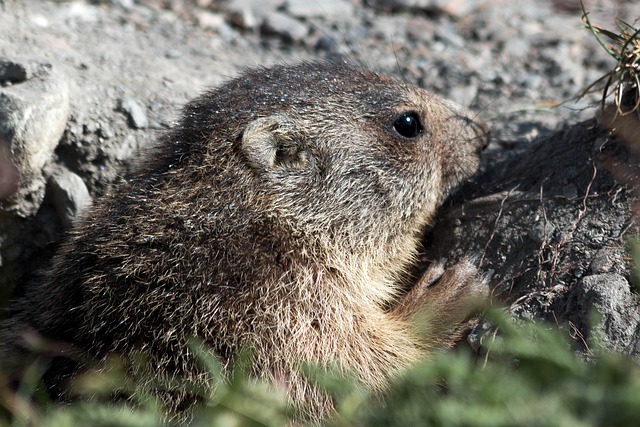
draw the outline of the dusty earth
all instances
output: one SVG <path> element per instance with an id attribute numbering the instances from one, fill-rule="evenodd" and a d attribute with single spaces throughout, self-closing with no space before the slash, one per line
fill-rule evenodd
<path id="1" fill-rule="evenodd" d="M 514 2 L 509 0 L 463 1 L 413 0 L 305 0 L 162 1 L 158 0 L 68 1 L 0 0 L 0 198 L 0 294 L 1 303 L 18 294 L 33 274 L 45 267 L 77 213 L 118 182 L 150 143 L 175 123 L 181 105 L 207 88 L 239 73 L 243 68 L 310 59 L 347 60 L 433 90 L 471 108 L 491 124 L 494 138 L 487 150 L 480 175 L 443 207 L 441 219 L 426 237 L 425 260 L 447 257 L 451 263 L 461 256 L 478 253 L 482 269 L 495 271 L 491 282 L 496 304 L 506 305 L 515 317 L 548 319 L 569 331 L 586 349 L 589 314 L 594 308 L 602 314 L 598 326 L 607 347 L 630 354 L 640 355 L 640 315 L 636 293 L 629 281 L 629 256 L 624 245 L 635 229 L 631 206 L 634 190 L 633 156 L 594 120 L 598 95 L 575 99 L 582 89 L 615 65 L 582 25 L 579 1 Z M 640 14 L 638 1 L 585 1 L 594 21 L 611 28 L 616 15 L 632 23 Z"/>

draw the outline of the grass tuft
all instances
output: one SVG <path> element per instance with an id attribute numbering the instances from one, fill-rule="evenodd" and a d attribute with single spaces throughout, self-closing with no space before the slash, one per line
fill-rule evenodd
<path id="1" fill-rule="evenodd" d="M 617 31 L 612 31 L 592 23 L 583 3 L 581 0 L 582 13 L 582 20 L 605 51 L 616 61 L 615 67 L 587 87 L 580 96 L 593 92 L 602 92 L 601 105 L 603 111 L 609 97 L 613 96 L 613 100 L 617 110 L 617 114 L 622 116 L 634 113 L 640 117 L 640 28 L 636 28 L 637 19 L 631 24 L 619 18 L 615 20 Z"/>

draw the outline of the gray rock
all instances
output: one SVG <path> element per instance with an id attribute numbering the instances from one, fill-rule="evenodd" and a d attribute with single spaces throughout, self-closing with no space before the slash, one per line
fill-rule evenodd
<path id="1" fill-rule="evenodd" d="M 482 0 L 374 0 L 368 3 L 379 8 L 388 10 L 409 9 L 417 9 L 421 10 L 443 12 L 454 17 L 458 18 L 468 14 L 478 7 Z"/>
<path id="2" fill-rule="evenodd" d="M 243 29 L 251 30 L 255 30 L 263 25 L 265 15 L 276 10 L 283 5 L 284 0 L 233 0 L 225 7 L 229 12 L 231 23 Z"/>
<path id="3" fill-rule="evenodd" d="M 471 105 L 471 104 L 477 95 L 478 91 L 478 87 L 475 85 L 467 85 L 465 86 L 456 86 L 451 88 L 448 95 L 449 98 L 460 105 L 467 106 Z"/>
<path id="4" fill-rule="evenodd" d="M 450 23 L 446 21 L 438 27 L 434 35 L 436 39 L 442 41 L 446 45 L 458 49 L 462 49 L 465 45 L 465 39 L 458 33 L 456 28 Z"/>
<path id="5" fill-rule="evenodd" d="M 0 59 L 0 84 L 4 85 L 21 83 L 32 78 L 46 75 L 52 68 L 51 64 L 40 63 L 35 61 L 16 61 L 4 59 Z"/>
<path id="6" fill-rule="evenodd" d="M 148 127 L 148 119 L 144 109 L 136 100 L 130 97 L 126 97 L 121 100 L 120 104 L 120 108 L 127 116 L 130 126 L 136 129 L 143 129 Z"/>
<path id="7" fill-rule="evenodd" d="M 576 294 L 578 302 L 583 308 L 583 313 L 585 317 L 591 314 L 594 310 L 599 314 L 600 318 L 595 325 L 594 333 L 601 339 L 606 348 L 626 353 L 637 343 L 637 333 L 640 323 L 640 302 L 639 297 L 631 293 L 629 284 L 624 277 L 616 274 L 599 274 L 585 277 L 580 281 Z"/>
<path id="8" fill-rule="evenodd" d="M 230 22 L 234 25 L 242 29 L 247 30 L 255 30 L 261 25 L 263 21 L 262 17 L 258 17 L 252 9 L 248 7 L 238 8 L 230 11 Z"/>
<path id="9" fill-rule="evenodd" d="M 263 26 L 263 30 L 267 33 L 277 34 L 288 40 L 301 41 L 306 37 L 309 32 L 309 26 L 302 22 L 283 13 L 277 12 L 270 12 L 265 15 Z"/>
<path id="10" fill-rule="evenodd" d="M 529 237 L 535 242 L 539 244 L 550 241 L 555 231 L 555 226 L 547 221 L 540 221 L 531 229 L 529 233 Z"/>
<path id="11" fill-rule="evenodd" d="M 59 166 L 49 178 L 48 183 L 51 194 L 53 205 L 65 228 L 69 228 L 80 213 L 90 205 L 92 201 L 91 197 L 84 182 L 79 176 L 65 168 Z"/>
<path id="12" fill-rule="evenodd" d="M 285 10 L 291 15 L 298 18 L 305 18 L 322 17 L 348 19 L 354 14 L 354 6 L 350 3 L 344 0 L 325 0 L 321 2 L 317 1 L 299 0 L 288 0 L 285 6 Z"/>
<path id="13" fill-rule="evenodd" d="M 36 212 L 44 195 L 44 180 L 42 172 L 43 167 L 51 157 L 65 129 L 69 112 L 69 89 L 65 80 L 58 76 L 49 75 L 43 78 L 34 78 L 21 83 L 0 89 L 0 140 L 4 140 L 13 156 L 13 162 L 17 168 L 20 178 L 20 187 L 16 193 L 2 203 L 2 209 L 26 218 Z"/>
<path id="14" fill-rule="evenodd" d="M 210 12 L 205 10 L 198 10 L 194 12 L 194 14 L 197 22 L 200 27 L 206 29 L 218 30 L 224 23 L 224 18 L 221 14 L 215 13 Z"/>
<path id="15" fill-rule="evenodd" d="M 436 0 L 373 0 L 368 3 L 375 7 L 387 10 L 408 9 L 431 9 L 435 6 Z"/>
<path id="16" fill-rule="evenodd" d="M 596 253 L 591 262 L 590 267 L 590 271 L 594 274 L 599 274 L 608 272 L 612 269 L 614 265 L 614 260 L 615 254 L 613 251 L 602 249 Z"/>

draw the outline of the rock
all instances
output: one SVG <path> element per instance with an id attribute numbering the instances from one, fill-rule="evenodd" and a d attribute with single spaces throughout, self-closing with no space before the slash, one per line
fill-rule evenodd
<path id="1" fill-rule="evenodd" d="M 468 14 L 478 7 L 482 1 L 480 0 L 374 0 L 368 3 L 376 7 L 385 10 L 410 10 L 415 9 L 427 11 L 445 13 L 456 18 L 459 18 Z"/>
<path id="2" fill-rule="evenodd" d="M 431 0 L 373 0 L 367 3 L 379 9 L 388 10 L 413 9 L 421 9 L 425 10 L 432 9 L 437 1 Z"/>
<path id="3" fill-rule="evenodd" d="M 535 243 L 542 244 L 550 241 L 555 231 L 554 225 L 546 221 L 540 221 L 529 231 L 529 236 Z"/>
<path id="4" fill-rule="evenodd" d="M 243 29 L 254 30 L 262 26 L 264 22 L 264 18 L 267 13 L 274 12 L 283 5 L 283 0 L 233 0 L 225 7 L 229 12 L 230 18 L 230 22 L 238 27 Z"/>
<path id="5" fill-rule="evenodd" d="M 637 343 L 636 331 L 640 326 L 639 298 L 631 293 L 629 284 L 624 277 L 616 274 L 598 274 L 582 278 L 575 292 L 576 301 L 583 309 L 583 316 L 588 317 L 594 310 L 599 314 L 600 318 L 595 325 L 594 333 L 602 340 L 605 347 L 614 350 L 627 353 Z M 581 319 L 586 323 L 591 319 Z"/>
<path id="6" fill-rule="evenodd" d="M 45 64 L 34 61 L 24 61 L 18 62 L 4 59 L 0 59 L 0 84 L 4 85 L 21 83 L 32 78 L 45 75 L 51 70 L 51 64 Z"/>
<path id="7" fill-rule="evenodd" d="M 13 161 L 19 173 L 20 179 L 18 191 L 1 205 L 2 209 L 24 217 L 30 216 L 36 212 L 44 195 L 44 179 L 42 173 L 43 167 L 51 157 L 65 129 L 69 112 L 69 89 L 65 80 L 58 76 L 49 75 L 42 78 L 35 78 L 4 88 L 0 88 L 0 140 L 4 140 L 13 156 Z"/>
<path id="8" fill-rule="evenodd" d="M 478 87 L 475 85 L 469 85 L 463 86 L 461 85 L 452 87 L 448 95 L 449 98 L 460 105 L 465 106 L 469 106 L 473 101 L 476 97 L 478 92 Z"/>
<path id="9" fill-rule="evenodd" d="M 252 30 L 256 29 L 260 26 L 262 22 L 251 8 L 247 7 L 232 10 L 229 17 L 231 24 L 245 30 Z"/>
<path id="10" fill-rule="evenodd" d="M 605 249 L 601 249 L 596 253 L 591 262 L 590 267 L 590 271 L 594 274 L 600 274 L 608 272 L 613 268 L 614 264 L 614 260 L 615 254 L 611 251 Z"/>
<path id="11" fill-rule="evenodd" d="M 134 99 L 130 97 L 126 97 L 120 100 L 120 108 L 127 116 L 130 126 L 136 129 L 143 129 L 148 127 L 148 119 L 145 112 L 144 108 Z"/>
<path id="12" fill-rule="evenodd" d="M 308 18 L 321 17 L 347 19 L 353 15 L 354 10 L 354 6 L 350 3 L 344 0 L 326 0 L 321 2 L 317 1 L 299 0 L 288 0 L 285 5 L 285 10 L 294 17 L 308 19 Z"/>
<path id="13" fill-rule="evenodd" d="M 302 22 L 285 14 L 278 12 L 270 12 L 265 15 L 263 25 L 263 29 L 266 33 L 277 34 L 288 40 L 301 41 L 306 37 L 309 32 L 309 27 Z"/>
<path id="14" fill-rule="evenodd" d="M 443 43 L 448 46 L 457 49 L 462 49 L 465 45 L 465 41 L 463 37 L 458 33 L 456 28 L 449 22 L 445 21 L 444 23 L 439 26 L 434 34 L 435 38 Z"/>
<path id="15" fill-rule="evenodd" d="M 81 23 L 92 24 L 99 22 L 99 17 L 100 15 L 98 7 L 92 4 L 88 4 L 84 2 L 76 1 L 70 3 L 63 9 L 63 13 L 68 21 L 76 21 Z"/>
<path id="16" fill-rule="evenodd" d="M 92 201 L 91 197 L 83 180 L 76 174 L 63 167 L 58 167 L 54 172 L 49 179 L 48 183 L 52 199 L 52 203 L 65 228 L 68 229 L 80 213 L 90 205 Z"/>
<path id="17" fill-rule="evenodd" d="M 198 10 L 194 12 L 196 20 L 198 24 L 201 28 L 207 29 L 218 30 L 224 23 L 224 18 L 222 15 L 204 10 Z"/>

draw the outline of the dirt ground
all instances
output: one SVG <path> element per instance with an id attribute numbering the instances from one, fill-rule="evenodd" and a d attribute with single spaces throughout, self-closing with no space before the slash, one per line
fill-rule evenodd
<path id="1" fill-rule="evenodd" d="M 629 354 L 640 355 L 640 315 L 636 291 L 629 281 L 630 258 L 624 246 L 634 231 L 632 208 L 635 180 L 633 156 L 595 121 L 598 95 L 575 99 L 580 90 L 609 70 L 613 64 L 582 24 L 578 1 L 541 1 L 525 5 L 505 0 L 470 1 L 402 0 L 355 1 L 211 0 L 161 2 L 154 0 L 72 1 L 0 0 L 0 147 L 0 195 L 14 190 L 17 171 L 23 178 L 19 190 L 0 204 L 0 298 L 7 301 L 12 292 L 18 293 L 34 272 L 45 267 L 79 211 L 120 181 L 148 145 L 176 122 L 181 105 L 208 87 L 214 86 L 248 67 L 312 60 L 350 61 L 433 90 L 478 112 L 492 127 L 493 140 L 486 152 L 480 175 L 444 206 L 438 223 L 426 237 L 425 260 L 447 257 L 450 262 L 473 253 L 481 254 L 481 268 L 494 272 L 491 285 L 496 304 L 507 306 L 515 317 L 547 319 L 567 329 L 585 349 L 590 312 L 595 309 L 602 314 L 597 329 L 608 347 Z M 631 21 L 640 16 L 639 2 L 587 1 L 593 21 L 612 27 L 615 15 Z M 15 166 L 6 161 L 11 150 Z"/>

